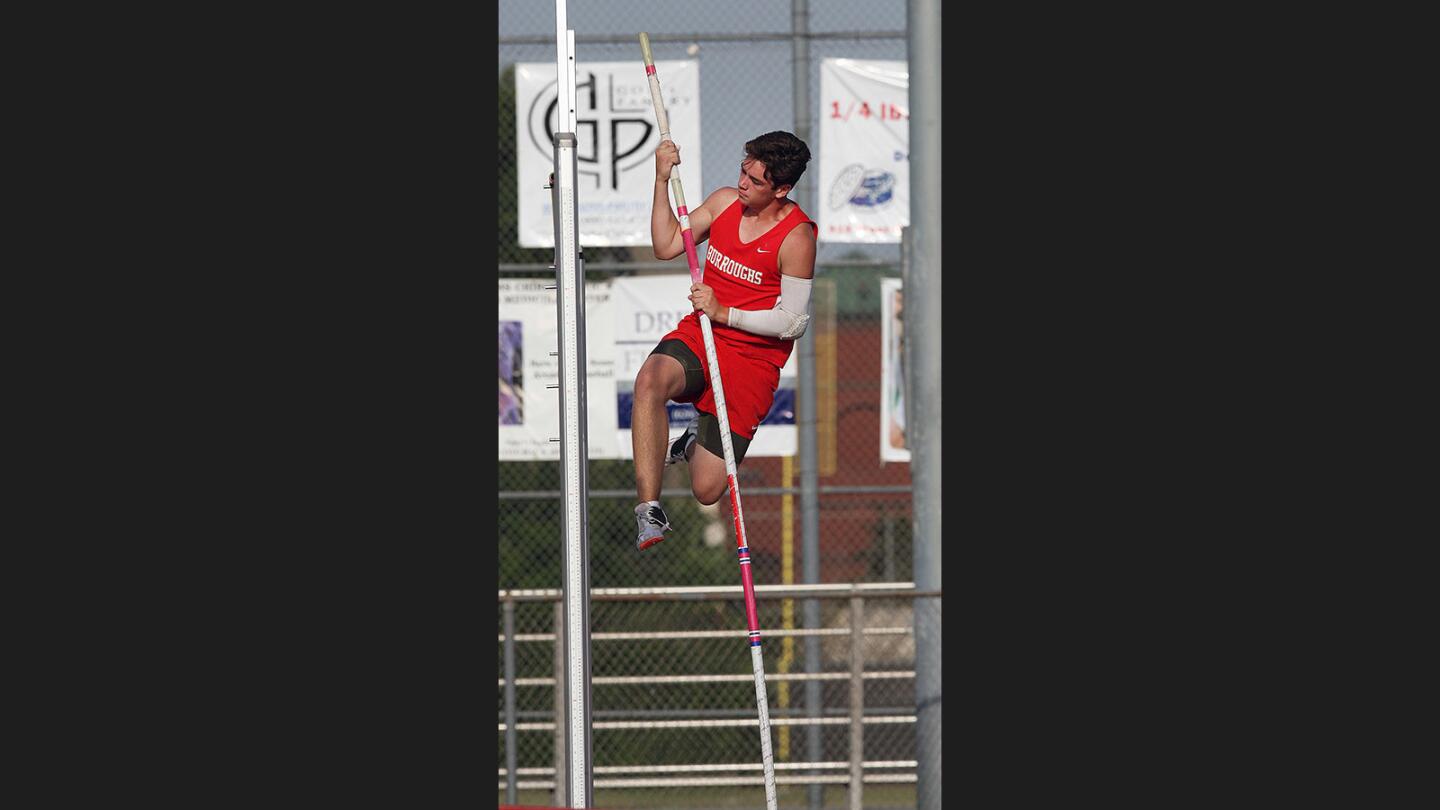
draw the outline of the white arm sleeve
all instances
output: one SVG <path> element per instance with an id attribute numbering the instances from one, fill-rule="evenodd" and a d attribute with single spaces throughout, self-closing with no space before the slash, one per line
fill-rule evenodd
<path id="1" fill-rule="evenodd" d="M 751 333 L 791 340 L 798 339 L 805 331 L 809 318 L 809 304 L 813 280 L 781 274 L 780 280 L 781 294 L 771 310 L 745 311 L 731 307 L 728 312 L 728 325 Z"/>

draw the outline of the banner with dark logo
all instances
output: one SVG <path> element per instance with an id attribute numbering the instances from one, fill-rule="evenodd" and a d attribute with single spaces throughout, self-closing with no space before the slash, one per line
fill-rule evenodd
<path id="1" fill-rule="evenodd" d="M 654 152 L 661 140 L 643 62 L 638 59 L 626 62 L 576 64 L 577 110 L 577 220 L 580 245 L 601 247 L 651 244 L 650 220 L 654 175 Z M 551 210 L 551 190 L 545 187 L 554 166 L 553 136 L 557 119 L 556 64 L 552 63 L 517 63 L 515 74 L 516 87 L 517 193 L 519 242 L 522 247 L 554 247 L 554 225 Z M 678 170 L 687 190 L 701 188 L 701 168 L 698 60 L 655 62 L 673 136 L 681 150 L 682 163 Z M 686 201 L 694 206 L 705 198 Z"/>
<path id="2" fill-rule="evenodd" d="M 827 242 L 899 243 L 901 228 L 909 224 L 908 106 L 908 64 L 904 61 L 825 59 L 820 64 L 819 169 L 817 210 L 818 239 Z"/>

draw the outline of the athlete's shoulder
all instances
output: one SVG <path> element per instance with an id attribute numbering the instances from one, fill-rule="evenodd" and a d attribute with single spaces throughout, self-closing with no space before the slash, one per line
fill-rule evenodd
<path id="1" fill-rule="evenodd" d="M 783 238 L 778 256 L 780 272 L 785 275 L 801 278 L 813 278 L 815 257 L 817 250 L 815 231 L 812 222 L 798 219 Z M 810 224 L 813 227 L 803 227 Z"/>
<path id="2" fill-rule="evenodd" d="M 806 244 L 814 246 L 819 227 L 798 208 L 792 210 L 792 214 L 798 212 L 800 216 L 796 217 L 793 225 L 791 225 L 783 240 L 782 244 Z M 811 227 L 799 227 L 803 225 L 808 225 Z"/>
<path id="3" fill-rule="evenodd" d="M 721 187 L 710 194 L 704 203 L 706 207 L 711 209 L 717 214 L 725 210 L 737 201 L 739 193 L 736 187 Z"/>

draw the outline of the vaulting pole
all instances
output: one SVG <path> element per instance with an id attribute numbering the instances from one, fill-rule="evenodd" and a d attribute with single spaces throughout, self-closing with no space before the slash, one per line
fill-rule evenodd
<path id="1" fill-rule="evenodd" d="M 767 696 L 750 556 L 743 519 L 737 473 L 720 369 L 717 358 L 710 319 L 702 312 L 699 316 L 719 424 L 736 537 L 747 620 L 758 711 L 767 810 L 776 810 L 777 804 Z M 678 168 L 672 170 L 670 186 L 677 209 L 687 261 L 693 282 L 701 282 L 702 275 L 679 174 Z M 671 140 L 668 119 L 647 34 L 642 32 L 639 37 L 647 75 L 662 140 Z"/>

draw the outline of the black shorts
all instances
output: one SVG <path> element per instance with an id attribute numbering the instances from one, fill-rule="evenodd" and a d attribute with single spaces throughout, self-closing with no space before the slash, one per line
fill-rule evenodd
<path id="1" fill-rule="evenodd" d="M 683 341 L 676 339 L 662 340 L 651 353 L 670 356 L 681 362 L 685 375 L 685 389 L 674 401 L 681 402 L 694 402 L 705 391 L 706 381 L 702 362 Z M 718 417 L 697 409 L 699 420 L 697 431 L 699 444 L 723 460 L 724 454 Z M 743 460 L 751 440 L 737 434 L 732 430 L 730 435 L 736 466 Z"/>

